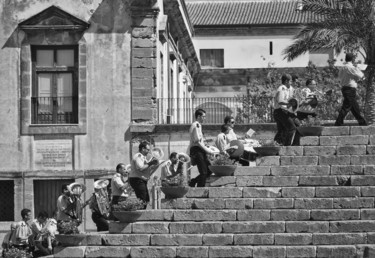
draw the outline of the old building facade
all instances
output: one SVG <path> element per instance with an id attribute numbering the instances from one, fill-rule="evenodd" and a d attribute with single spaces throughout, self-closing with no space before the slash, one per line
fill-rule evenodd
<path id="1" fill-rule="evenodd" d="M 52 214 L 56 204 L 56 199 L 60 193 L 62 184 L 76 181 L 85 183 L 88 188 L 83 198 L 87 199 L 92 192 L 94 179 L 111 177 L 118 162 L 129 163 L 133 152 L 137 150 L 138 142 L 132 139 L 132 124 L 146 123 L 154 124 L 161 120 L 166 120 L 173 105 L 167 103 L 162 109 L 158 107 L 157 98 L 177 96 L 191 97 L 194 89 L 193 76 L 201 69 L 191 40 L 192 30 L 183 0 L 122 0 L 36 1 L 1 1 L 0 44 L 0 67 L 1 89 L 0 115 L 2 122 L 0 128 L 0 161 L 2 165 L 0 169 L 0 235 L 9 229 L 9 221 L 19 220 L 21 208 L 29 208 L 36 214 L 43 209 Z M 86 219 L 84 230 L 94 230 L 91 219 Z M 86 218 L 91 217 L 90 212 L 87 208 Z"/>

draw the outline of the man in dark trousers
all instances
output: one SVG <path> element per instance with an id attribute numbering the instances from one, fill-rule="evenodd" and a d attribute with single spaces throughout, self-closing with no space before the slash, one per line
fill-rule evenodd
<path id="1" fill-rule="evenodd" d="M 342 89 L 341 89 L 344 100 L 343 101 L 342 107 L 339 112 L 339 114 L 335 123 L 335 126 L 341 126 L 344 124 L 344 120 L 349 111 L 351 111 L 353 115 L 361 126 L 366 126 L 367 123 L 360 113 L 360 109 L 357 100 L 356 101 L 357 95 L 357 88 L 358 86 L 357 81 L 363 79 L 364 75 L 361 70 L 353 65 L 354 57 L 353 53 L 347 53 L 345 59 L 346 63 L 341 69 L 339 73 L 339 78 Z"/>
<path id="2" fill-rule="evenodd" d="M 147 204 L 150 200 L 149 194 L 147 186 L 147 183 L 151 175 L 152 169 L 159 164 L 158 160 L 154 158 L 150 161 L 147 161 L 146 157 L 151 151 L 151 144 L 146 141 L 142 141 L 139 146 L 139 152 L 134 155 L 132 159 L 131 167 L 131 171 L 129 175 L 129 182 L 135 193 L 137 197 L 145 202 L 144 210 L 147 208 Z"/>
<path id="3" fill-rule="evenodd" d="M 274 97 L 274 111 L 273 115 L 277 126 L 277 132 L 274 138 L 275 141 L 284 146 L 299 145 L 299 140 L 300 136 L 296 131 L 296 125 L 295 118 L 291 112 L 289 112 L 290 103 L 289 102 L 291 97 L 289 88 L 291 83 L 291 76 L 288 74 L 284 74 L 281 79 L 282 85 L 278 87 Z"/>
<path id="4" fill-rule="evenodd" d="M 206 182 L 207 177 L 210 176 L 211 172 L 208 167 L 209 163 L 207 156 L 207 154 L 213 154 L 215 153 L 205 145 L 202 130 L 202 124 L 205 120 L 206 116 L 206 112 L 202 109 L 195 110 L 195 115 L 196 121 L 192 123 L 189 131 L 190 137 L 189 151 L 191 159 L 192 159 L 192 163 L 197 165 L 199 173 L 199 176 L 191 180 L 189 184 L 190 187 L 204 187 Z"/>

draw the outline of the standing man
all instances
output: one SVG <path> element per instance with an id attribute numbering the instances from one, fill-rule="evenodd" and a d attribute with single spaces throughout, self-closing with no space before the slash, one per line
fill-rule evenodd
<path id="1" fill-rule="evenodd" d="M 273 115 L 276 122 L 277 128 L 277 132 L 274 138 L 275 141 L 285 146 L 299 145 L 299 136 L 296 132 L 296 126 L 292 117 L 292 115 L 288 110 L 289 106 L 290 92 L 289 90 L 291 81 L 291 76 L 288 74 L 284 74 L 281 79 L 282 81 L 282 85 L 278 87 L 274 97 L 274 111 Z"/>
<path id="2" fill-rule="evenodd" d="M 57 221 L 58 223 L 62 221 L 68 221 L 72 220 L 72 211 L 73 199 L 69 196 L 71 196 L 71 193 L 69 189 L 68 184 L 64 184 L 63 186 L 62 184 L 62 194 L 58 197 L 57 204 Z"/>
<path id="3" fill-rule="evenodd" d="M 209 163 L 207 156 L 207 154 L 213 154 L 215 153 L 205 146 L 202 131 L 202 124 L 205 120 L 206 116 L 206 112 L 202 109 L 195 110 L 195 115 L 196 121 L 192 123 L 189 131 L 190 137 L 189 151 L 191 159 L 193 164 L 196 164 L 198 168 L 199 174 L 196 178 L 192 179 L 189 184 L 190 187 L 204 187 L 206 182 L 207 177 L 211 174 L 211 172 L 208 167 Z"/>
<path id="4" fill-rule="evenodd" d="M 109 182 L 108 180 L 98 180 L 94 182 L 94 192 L 92 196 L 87 200 L 85 204 L 88 204 L 90 209 L 91 209 L 93 222 L 96 224 L 97 230 L 98 232 L 103 231 L 108 231 L 109 225 L 108 219 L 110 214 L 109 201 L 107 189 Z"/>
<path id="5" fill-rule="evenodd" d="M 129 177 L 129 182 L 135 193 L 137 197 L 145 202 L 144 210 L 145 208 L 146 210 L 147 204 L 150 200 L 149 194 L 147 186 L 147 183 L 150 177 L 150 171 L 159 163 L 157 159 L 153 158 L 149 163 L 146 159 L 147 154 L 151 152 L 151 144 L 146 141 L 142 141 L 139 146 L 139 152 L 134 155 L 132 159 L 131 167 L 131 171 Z"/>
<path id="6" fill-rule="evenodd" d="M 130 188 L 128 180 L 128 176 L 129 172 L 126 167 L 124 163 L 119 163 L 116 167 L 116 173 L 113 177 L 111 181 L 112 201 L 112 205 L 117 204 L 122 201 L 125 201 L 129 195 L 128 192 L 129 188 Z"/>
<path id="7" fill-rule="evenodd" d="M 335 123 L 335 126 L 341 126 L 344 124 L 344 120 L 349 111 L 351 111 L 353 115 L 356 119 L 358 121 L 359 125 L 366 126 L 367 123 L 360 113 L 360 109 L 358 103 L 356 99 L 357 95 L 357 81 L 364 78 L 364 74 L 358 68 L 353 65 L 354 57 L 353 53 L 347 53 L 345 58 L 346 64 L 342 68 L 339 73 L 339 79 L 341 83 L 342 89 L 341 89 L 344 100 L 343 101 L 342 107 L 339 112 L 339 114 Z"/>

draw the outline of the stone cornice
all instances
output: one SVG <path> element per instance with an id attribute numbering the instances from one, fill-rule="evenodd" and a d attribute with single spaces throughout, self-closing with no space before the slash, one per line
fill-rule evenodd
<path id="1" fill-rule="evenodd" d="M 188 60 L 191 63 L 192 69 L 189 71 L 193 77 L 198 73 L 201 67 L 196 53 L 192 39 L 189 32 L 190 28 L 186 24 L 183 15 L 180 10 L 178 1 L 172 0 L 164 0 L 164 11 L 168 18 L 174 25 L 170 32 L 172 35 L 178 37 L 179 41 L 183 46 L 180 51 L 181 51 L 186 64 L 187 64 Z"/>

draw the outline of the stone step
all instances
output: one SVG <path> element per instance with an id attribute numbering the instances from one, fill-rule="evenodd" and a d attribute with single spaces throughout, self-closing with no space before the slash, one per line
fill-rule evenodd
<path id="1" fill-rule="evenodd" d="M 325 156 L 312 155 L 310 156 L 268 156 L 260 157 L 256 159 L 256 166 L 292 166 L 319 166 L 323 167 L 335 165 L 375 165 L 375 155 L 339 155 L 329 154 Z M 249 167 L 244 166 L 248 169 Z"/>
<path id="2" fill-rule="evenodd" d="M 375 186 L 314 186 L 299 186 L 295 187 L 213 187 L 191 188 L 185 196 L 187 198 L 315 198 L 313 197 L 322 198 L 356 197 L 375 197 Z"/>
<path id="3" fill-rule="evenodd" d="M 281 146 L 279 152 L 277 156 L 316 156 L 339 155 L 367 155 L 367 154 L 371 155 L 375 154 L 375 145 L 362 144 L 364 145 L 346 145 L 342 146 L 338 145 L 326 146 Z"/>
<path id="4" fill-rule="evenodd" d="M 133 235 L 156 234 L 210 234 L 233 233 L 231 234 L 248 233 L 256 234 L 265 233 L 367 233 L 375 240 L 375 222 L 371 216 L 363 220 L 334 220 L 330 221 L 326 220 L 318 221 L 292 221 L 288 220 L 284 221 L 178 221 L 160 222 L 154 221 L 126 223 L 110 221 L 109 229 L 110 234 L 129 234 Z M 88 245 L 96 245 L 102 241 L 101 235 L 91 235 L 87 240 Z"/>
<path id="5" fill-rule="evenodd" d="M 368 134 L 364 134 L 362 135 L 348 135 L 338 136 L 334 135 L 328 136 L 312 136 L 302 137 L 300 141 L 300 146 L 335 146 L 358 145 L 375 145 L 375 140 L 374 135 Z"/>
<path id="6" fill-rule="evenodd" d="M 275 221 L 301 221 L 312 220 L 316 221 L 329 220 L 365 220 L 374 218 L 375 209 L 262 209 L 240 210 L 200 210 L 148 210 L 141 215 L 136 221 L 257 221 L 261 220 L 264 221 L 270 220 Z"/>
<path id="7" fill-rule="evenodd" d="M 355 135 L 371 135 L 375 134 L 375 127 L 371 126 L 339 126 L 341 127 L 333 126 L 324 126 L 324 127 L 321 134 L 323 136 L 336 136 Z"/>
<path id="8" fill-rule="evenodd" d="M 87 246 L 95 246 L 99 245 L 110 246 L 209 246 L 221 244 L 222 245 L 279 245 L 339 245 L 344 243 L 349 244 L 375 244 L 375 232 L 355 232 L 333 233 L 329 233 L 273 233 L 253 234 L 231 233 L 207 234 L 120 234 L 97 235 L 101 238 L 102 243 L 87 242 Z"/>
<path id="9" fill-rule="evenodd" d="M 234 176 L 298 176 L 317 176 L 340 175 L 375 175 L 375 165 L 294 165 L 282 166 L 278 165 L 274 166 L 267 165 L 269 166 L 255 166 L 251 167 L 245 166 L 241 166 L 237 167 L 234 173 Z M 212 176 L 215 180 L 218 177 L 213 174 Z M 220 177 L 224 179 L 226 177 Z"/>
<path id="10" fill-rule="evenodd" d="M 351 198 L 189 198 L 167 199 L 161 199 L 161 209 L 200 209 L 221 210 L 225 209 L 232 210 L 257 209 L 353 209 L 374 208 L 375 197 L 353 197 Z"/>
<path id="11" fill-rule="evenodd" d="M 206 183 L 206 187 L 217 187 L 224 186 L 237 187 L 260 186 L 268 187 L 299 186 L 371 186 L 375 185 L 375 175 L 349 175 L 309 176 L 296 175 L 294 176 L 256 176 L 250 175 L 248 176 L 226 176 L 220 177 L 212 176 L 207 179 Z"/>
<path id="12" fill-rule="evenodd" d="M 252 257 L 256 258 L 275 257 L 283 258 L 290 257 L 300 258 L 305 257 L 316 257 L 320 258 L 335 257 L 345 258 L 356 257 L 375 257 L 375 245 L 371 244 L 352 244 L 332 245 L 324 243 L 319 245 L 269 245 L 265 244 L 257 246 L 248 245 L 226 246 L 217 244 L 209 246 L 87 246 L 65 247 L 55 247 L 54 257 L 74 257 L 78 258 L 83 257 L 115 257 L 146 258 L 151 257 L 156 258 L 181 257 L 207 258 L 226 257 Z"/>

